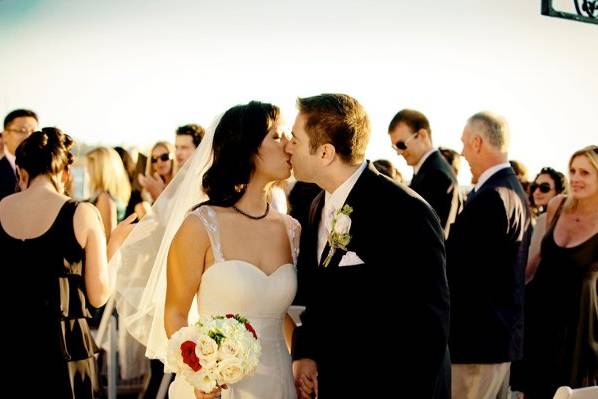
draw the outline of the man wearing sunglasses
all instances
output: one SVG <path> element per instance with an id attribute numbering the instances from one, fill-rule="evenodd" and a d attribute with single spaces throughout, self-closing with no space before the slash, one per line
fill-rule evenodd
<path id="1" fill-rule="evenodd" d="M 432 207 L 439 217 L 446 237 L 448 236 L 450 227 L 462 207 L 463 202 L 457 178 L 452 169 L 437 149 L 433 147 L 429 121 L 424 114 L 415 110 L 405 109 L 398 112 L 391 121 L 388 130 L 392 148 L 406 160 L 407 164 L 413 167 L 414 174 L 409 186 L 424 198 Z"/>
<path id="2" fill-rule="evenodd" d="M 18 109 L 9 113 L 4 120 L 4 130 L 1 137 L 4 143 L 4 156 L 0 160 L 0 200 L 6 196 L 15 193 L 17 184 L 17 177 L 15 163 L 15 152 L 20 143 L 28 137 L 33 131 L 37 130 L 38 124 L 38 120 L 37 116 L 33 111 L 22 109 Z"/>

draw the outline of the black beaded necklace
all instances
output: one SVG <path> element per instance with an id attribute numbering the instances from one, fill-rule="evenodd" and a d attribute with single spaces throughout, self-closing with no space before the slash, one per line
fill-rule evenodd
<path id="1" fill-rule="evenodd" d="M 265 211 L 262 215 L 256 216 L 250 215 L 238 208 L 234 205 L 232 205 L 233 210 L 251 219 L 255 220 L 259 220 L 264 218 L 268 215 L 270 207 L 270 206 L 269 202 L 267 202 Z"/>

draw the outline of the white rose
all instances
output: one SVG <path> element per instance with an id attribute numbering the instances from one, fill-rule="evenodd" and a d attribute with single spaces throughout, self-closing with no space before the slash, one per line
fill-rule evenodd
<path id="1" fill-rule="evenodd" d="M 335 233 L 339 234 L 340 235 L 346 234 L 349 232 L 351 225 L 351 219 L 350 217 L 346 215 L 341 213 L 336 216 L 335 227 L 334 226 Z"/>
<path id="2" fill-rule="evenodd" d="M 189 384 L 205 393 L 209 393 L 215 389 L 217 385 L 216 375 L 209 370 L 202 369 L 197 372 L 184 372 L 183 374 L 185 378 Z"/>
<path id="3" fill-rule="evenodd" d="M 220 348 L 218 352 L 218 359 L 226 359 L 232 357 L 239 357 L 242 351 L 241 345 L 239 341 L 232 339 L 224 339 L 221 343 Z"/>
<path id="4" fill-rule="evenodd" d="M 233 357 L 229 357 L 220 361 L 217 371 L 217 380 L 220 385 L 227 384 L 232 384 L 237 382 L 241 380 L 244 376 L 243 367 L 242 362 L 238 359 Z"/>
<path id="5" fill-rule="evenodd" d="M 218 354 L 218 347 L 217 342 L 210 337 L 206 335 L 202 335 L 197 342 L 195 352 L 199 359 L 202 366 L 208 368 L 212 368 L 217 360 Z"/>

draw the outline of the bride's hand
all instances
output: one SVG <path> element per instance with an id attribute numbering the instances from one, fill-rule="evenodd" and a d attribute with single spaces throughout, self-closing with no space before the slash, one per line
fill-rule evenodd
<path id="1" fill-rule="evenodd" d="M 221 391 L 221 389 L 222 388 L 218 387 L 209 393 L 205 393 L 201 390 L 195 389 L 195 397 L 198 399 L 215 399 L 220 397 Z"/>

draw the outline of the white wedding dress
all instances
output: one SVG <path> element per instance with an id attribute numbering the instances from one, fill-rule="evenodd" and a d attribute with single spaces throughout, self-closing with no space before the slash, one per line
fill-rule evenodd
<path id="1" fill-rule="evenodd" d="M 242 260 L 224 259 L 220 243 L 216 212 L 208 206 L 203 205 L 192 213 L 199 217 L 206 227 L 211 243 L 215 263 L 207 269 L 202 276 L 197 297 L 198 313 L 210 315 L 240 314 L 248 318 L 255 329 L 262 348 L 259 364 L 254 374 L 222 391 L 222 399 L 283 399 L 296 398 L 290 358 L 283 336 L 283 323 L 287 310 L 295 296 L 297 285 L 295 266 L 289 263 L 281 266 L 269 275 L 252 264 Z M 181 377 L 177 377 L 170 386 L 169 395 L 170 399 L 195 399 L 193 388 Z M 295 219 L 285 215 L 287 230 L 291 246 L 294 264 L 297 260 L 300 225 Z"/>

